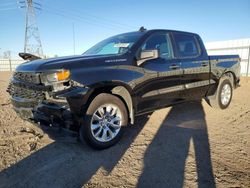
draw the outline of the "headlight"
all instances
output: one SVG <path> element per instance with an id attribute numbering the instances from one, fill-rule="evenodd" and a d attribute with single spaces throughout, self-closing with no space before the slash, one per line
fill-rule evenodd
<path id="1" fill-rule="evenodd" d="M 63 71 L 54 72 L 56 73 L 47 74 L 47 76 L 46 76 L 48 81 L 51 82 L 58 82 L 68 80 L 70 76 L 70 71 L 68 70 L 61 70 Z"/>

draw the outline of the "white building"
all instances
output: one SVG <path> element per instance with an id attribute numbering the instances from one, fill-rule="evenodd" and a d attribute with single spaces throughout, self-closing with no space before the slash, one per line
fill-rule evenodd
<path id="1" fill-rule="evenodd" d="M 225 41 L 209 42 L 205 43 L 206 48 L 209 55 L 232 55 L 237 54 L 240 56 L 241 60 L 241 72 L 242 76 L 250 76 L 250 38 L 248 38 L 246 39 L 231 40 Z"/>

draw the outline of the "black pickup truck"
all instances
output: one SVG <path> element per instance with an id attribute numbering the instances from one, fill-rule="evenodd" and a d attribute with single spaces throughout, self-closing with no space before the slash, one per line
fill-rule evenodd
<path id="1" fill-rule="evenodd" d="M 169 30 L 142 30 L 117 35 L 102 41 L 91 48 L 81 55 L 48 59 L 40 59 L 29 61 L 18 66 L 11 79 L 8 89 L 14 109 L 22 118 L 31 120 L 35 122 L 47 122 L 52 125 L 59 125 L 70 130 L 79 131 L 80 140 L 85 139 L 90 146 L 99 149 L 103 149 L 114 145 L 121 137 L 123 130 L 123 126 L 134 123 L 136 116 L 189 100 L 206 99 L 211 106 L 222 109 L 227 108 L 231 102 L 233 91 L 239 84 L 240 78 L 240 60 L 238 55 L 208 56 L 202 41 L 198 34 Z"/>

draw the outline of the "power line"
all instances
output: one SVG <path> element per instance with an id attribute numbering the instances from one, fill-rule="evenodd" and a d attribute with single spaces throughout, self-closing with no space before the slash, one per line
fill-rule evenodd
<path id="1" fill-rule="evenodd" d="M 99 21 L 106 22 L 109 24 L 117 26 L 119 26 L 127 28 L 133 28 L 135 27 L 131 26 L 121 23 L 102 17 L 99 17 L 95 15 L 92 15 L 88 13 L 84 12 L 81 11 L 81 13 L 74 11 L 66 10 L 68 11 L 61 9 L 57 9 L 57 10 L 65 12 L 68 12 L 70 14 L 74 14 L 82 17 L 85 18 Z"/>
<path id="2" fill-rule="evenodd" d="M 101 27 L 106 29 L 115 30 L 120 30 L 118 31 L 122 30 L 118 28 L 113 26 L 103 24 L 103 23 L 92 22 L 85 19 L 83 19 L 80 17 L 76 17 L 72 16 L 59 12 L 51 11 L 47 10 L 43 10 L 51 14 L 57 15 L 62 17 L 65 18 L 69 19 L 71 21 L 73 20 L 82 22 L 86 23 L 90 25 L 96 26 L 100 28 Z"/>
<path id="3" fill-rule="evenodd" d="M 0 7 L 0 11 L 6 11 L 13 10 L 17 9 L 17 7 L 15 8 L 5 8 L 1 9 Z"/>
<path id="4" fill-rule="evenodd" d="M 52 8 L 46 5 L 45 5 L 43 9 L 45 11 L 51 14 L 54 14 L 60 16 L 64 18 L 69 18 L 67 19 L 83 22 L 88 24 L 91 25 L 108 29 L 113 30 L 125 30 L 134 28 L 134 27 L 111 20 L 105 18 L 101 18 L 97 16 L 91 15 L 87 13 L 83 12 L 79 13 L 79 12 L 69 10 L 59 9 Z M 4 7 L 3 6 L 2 8 L 0 4 L 0 11 L 14 10 L 18 7 L 27 9 L 28 7 L 28 0 L 17 0 L 17 7 L 13 7 L 9 5 L 13 5 L 16 3 L 12 2 L 5 2 L 3 3 Z M 33 9 L 40 11 L 42 10 L 42 8 L 41 4 L 36 1 L 32 0 L 31 0 Z"/>
<path id="5" fill-rule="evenodd" d="M 8 6 L 15 5 L 17 4 L 13 2 L 11 3 L 1 3 L 0 6 Z"/>
<path id="6" fill-rule="evenodd" d="M 11 2 L 7 3 L 1 3 L 0 6 L 0 11 L 11 10 L 17 9 L 18 8 L 16 3 L 14 2 L 9 3 Z"/>
<path id="7" fill-rule="evenodd" d="M 16 2 L 16 0 L 1 0 L 1 2 L 9 3 Z"/>
<path id="8" fill-rule="evenodd" d="M 26 9 L 26 18 L 25 37 L 24 52 L 32 53 L 39 56 L 43 55 L 42 47 L 36 19 L 35 11 L 40 11 L 42 10 L 46 12 L 51 14 L 60 16 L 64 18 L 81 22 L 94 26 L 112 30 L 118 30 L 131 29 L 135 27 L 104 18 L 100 18 L 100 17 L 83 12 L 79 12 L 75 11 L 55 8 L 52 8 L 48 6 L 44 6 L 42 7 L 38 0 L 17 0 L 17 3 L 7 1 L 3 2 L 0 6 L 0 11 L 15 10 L 13 9 L 21 8 Z M 74 25 L 73 27 L 73 36 L 74 34 Z M 74 45 L 74 52 L 75 50 L 75 43 Z M 14 7 L 12 6 L 17 5 Z M 72 37 L 75 38 L 75 36 Z"/>
<path id="9" fill-rule="evenodd" d="M 105 27 L 107 26 L 112 28 L 113 29 L 120 29 L 118 30 L 131 29 L 135 27 L 131 26 L 125 24 L 119 23 L 115 21 L 109 20 L 105 18 L 101 18 L 96 16 L 91 15 L 87 13 L 83 12 L 80 14 L 79 12 L 66 10 L 60 9 L 51 8 L 51 7 L 45 5 L 44 8 L 45 11 L 50 12 L 51 12 L 62 15 L 65 17 L 69 17 L 75 19 L 73 18 L 79 19 L 82 21 L 87 22 L 94 25 L 95 24 L 103 26 L 101 27 Z"/>

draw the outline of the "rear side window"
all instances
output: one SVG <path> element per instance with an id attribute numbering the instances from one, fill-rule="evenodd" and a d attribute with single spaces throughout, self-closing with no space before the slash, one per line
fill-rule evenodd
<path id="1" fill-rule="evenodd" d="M 177 49 L 179 57 L 185 58 L 186 57 L 195 57 L 199 55 L 199 52 L 195 37 L 193 35 L 187 34 L 182 34 L 174 33 L 173 35 L 174 39 Z"/>

